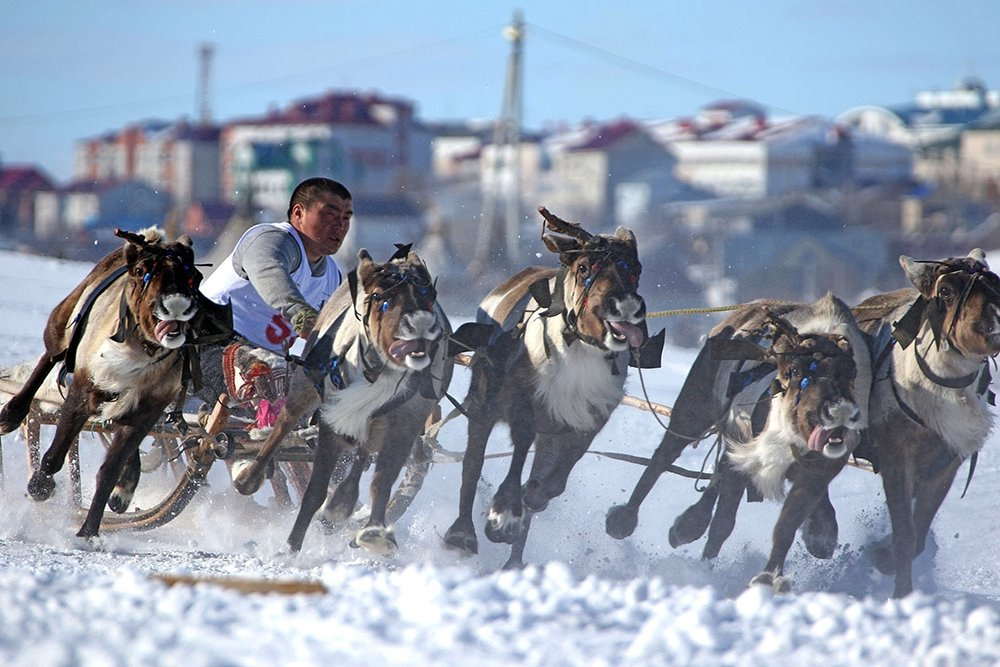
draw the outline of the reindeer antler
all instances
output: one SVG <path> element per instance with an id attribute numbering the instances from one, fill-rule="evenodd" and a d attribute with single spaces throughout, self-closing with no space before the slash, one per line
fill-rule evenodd
<path id="1" fill-rule="evenodd" d="M 773 313 L 768 313 L 767 322 L 773 326 L 775 330 L 775 338 L 782 334 L 787 337 L 793 345 L 798 345 L 801 341 L 801 337 L 797 329 L 786 319 Z"/>
<path id="2" fill-rule="evenodd" d="M 551 231 L 575 238 L 584 242 L 589 241 L 593 236 L 582 228 L 579 224 L 568 222 L 549 212 L 547 208 L 539 205 L 538 210 L 546 221 L 548 227 Z"/>
<path id="3" fill-rule="evenodd" d="M 147 239 L 142 235 L 118 228 L 116 228 L 114 232 L 115 235 L 141 247 L 147 248 L 151 245 Z"/>

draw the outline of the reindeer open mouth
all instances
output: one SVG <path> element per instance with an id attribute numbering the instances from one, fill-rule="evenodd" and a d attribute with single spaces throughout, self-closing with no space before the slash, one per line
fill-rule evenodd
<path id="1" fill-rule="evenodd" d="M 807 447 L 809 451 L 815 451 L 820 452 L 826 457 L 832 459 L 839 458 L 847 453 L 847 446 L 845 443 L 845 438 L 849 429 L 845 426 L 837 426 L 831 429 L 827 429 L 817 425 L 811 432 L 807 441 Z"/>
<path id="2" fill-rule="evenodd" d="M 171 348 L 178 347 L 184 343 L 187 338 L 182 324 L 191 319 L 197 313 L 197 304 L 194 299 L 178 294 L 174 294 L 165 297 L 156 306 L 154 313 L 157 322 L 154 329 L 154 335 L 157 342 L 164 347 Z"/>
<path id="3" fill-rule="evenodd" d="M 632 348 L 639 348 L 644 341 L 645 337 L 640 327 L 630 322 L 622 320 L 613 321 L 611 320 L 605 320 L 605 324 L 609 341 L 620 345 L 625 343 Z"/>
<path id="4" fill-rule="evenodd" d="M 418 365 L 422 368 L 429 363 L 427 351 L 427 341 L 423 339 L 413 339 L 413 340 L 397 338 L 391 345 L 389 349 L 389 353 L 397 363 L 404 364 L 411 367 Z"/>

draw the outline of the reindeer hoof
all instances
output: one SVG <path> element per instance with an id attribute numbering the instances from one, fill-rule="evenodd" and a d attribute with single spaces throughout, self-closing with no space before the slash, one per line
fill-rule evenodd
<path id="1" fill-rule="evenodd" d="M 868 550 L 869 558 L 877 569 L 884 575 L 894 575 L 896 570 L 895 556 L 891 536 L 890 535 L 868 546 Z"/>
<path id="2" fill-rule="evenodd" d="M 0 435 L 4 435 L 12 432 L 18 428 L 24 420 L 28 413 L 20 414 L 14 414 L 14 411 L 8 409 L 9 405 L 0 410 Z"/>
<path id="3" fill-rule="evenodd" d="M 829 529 L 829 526 L 819 526 L 812 521 L 808 521 L 802 533 L 802 540 L 808 552 L 815 557 L 819 559 L 829 559 L 832 557 L 837 545 L 837 525 L 832 526 L 832 533 Z"/>
<path id="4" fill-rule="evenodd" d="M 606 518 L 606 530 L 607 534 L 616 539 L 623 539 L 631 535 L 637 527 L 638 517 L 637 512 L 633 510 L 626 505 L 619 505 L 611 508 L 608 512 Z"/>
<path id="5" fill-rule="evenodd" d="M 114 513 L 121 514 L 127 511 L 131 501 L 131 493 L 127 496 L 116 493 L 112 493 L 108 500 L 108 508 Z"/>
<path id="6" fill-rule="evenodd" d="M 383 526 L 370 526 L 363 529 L 357 533 L 353 541 L 355 545 L 362 548 L 371 553 L 382 556 L 387 556 L 394 555 L 398 547 L 396 540 L 392 531 Z"/>
<path id="7" fill-rule="evenodd" d="M 56 484 L 53 477 L 39 472 L 35 472 L 29 481 L 27 488 L 29 495 L 36 501 L 45 501 L 53 496 Z"/>
<path id="8" fill-rule="evenodd" d="M 232 467 L 233 479 L 233 485 L 240 494 L 249 496 L 252 495 L 260 489 L 265 478 L 265 466 L 260 464 L 256 461 L 238 461 L 233 463 Z"/>
<path id="9" fill-rule="evenodd" d="M 791 584 L 790 580 L 782 575 L 774 575 L 773 573 L 764 571 L 752 578 L 749 584 L 751 586 L 764 586 L 770 588 L 774 593 L 783 594 L 791 592 Z"/>
<path id="10" fill-rule="evenodd" d="M 446 533 L 443 539 L 445 546 L 448 548 L 460 551 L 466 555 L 473 555 L 478 554 L 478 539 L 474 532 L 464 528 L 452 525 Z"/>
<path id="11" fill-rule="evenodd" d="M 484 529 L 485 534 L 490 541 L 497 543 L 513 544 L 521 535 L 523 531 L 523 524 L 522 517 L 515 515 L 508 511 L 500 512 L 491 509 L 486 522 Z"/>
<path id="12" fill-rule="evenodd" d="M 534 513 L 538 513 L 545 510 L 550 500 L 542 491 L 540 483 L 534 482 L 529 482 L 525 487 L 522 493 L 522 504 L 525 510 Z"/>

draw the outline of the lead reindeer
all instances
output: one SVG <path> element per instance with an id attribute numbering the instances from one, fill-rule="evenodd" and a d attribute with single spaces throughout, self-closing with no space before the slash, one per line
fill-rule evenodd
<path id="1" fill-rule="evenodd" d="M 359 265 L 322 308 L 315 330 L 319 334 L 307 345 L 303 365 L 293 370 L 286 402 L 254 461 L 234 468 L 236 489 L 249 496 L 261 487 L 268 465 L 285 435 L 304 417 L 320 406 L 317 442 L 312 472 L 287 544 L 295 551 L 300 551 L 310 521 L 323 504 L 335 466 L 340 458 L 353 458 L 352 466 L 327 502 L 324 514 L 329 523 L 341 523 L 354 513 L 359 493 L 359 481 L 371 455 L 377 456 L 371 484 L 371 509 L 367 523 L 355 536 L 351 543 L 377 554 L 391 554 L 398 546 L 392 530 L 385 524 L 390 492 L 421 430 L 449 386 L 454 363 L 448 355 L 449 320 L 436 300 L 436 290 L 425 263 L 404 244 L 386 264 L 376 263 L 365 249 L 359 251 Z"/>
<path id="2" fill-rule="evenodd" d="M 932 520 L 949 490 L 961 463 L 981 450 L 994 424 L 991 403 L 989 360 L 1000 352 L 1000 278 L 988 268 L 984 251 L 975 248 L 967 257 L 921 262 L 901 255 L 900 264 L 914 288 L 875 296 L 858 305 L 855 311 L 861 328 L 870 335 L 875 366 L 870 424 L 861 455 L 872 460 L 881 475 L 893 532 L 870 550 L 874 564 L 885 574 L 895 575 L 893 597 L 902 597 L 913 591 L 912 562 L 924 549 Z M 814 514 L 828 524 L 834 509 L 827 498 Z"/>
<path id="3" fill-rule="evenodd" d="M 713 558 L 733 528 L 737 508 L 749 482 L 765 497 L 785 500 L 772 534 L 772 548 L 766 566 L 750 583 L 767 585 L 777 591 L 789 591 L 790 583 L 784 573 L 784 563 L 796 533 L 825 496 L 829 483 L 842 469 L 868 423 L 867 402 L 871 384 L 870 356 L 864 338 L 848 307 L 830 294 L 813 304 L 760 301 L 743 305 L 713 330 L 691 368 L 673 409 L 669 428 L 626 504 L 610 509 L 606 519 L 606 531 L 618 540 L 632 534 L 637 524 L 639 508 L 657 480 L 687 446 L 717 431 L 725 445 L 712 483 L 700 500 L 680 517 L 669 533 L 672 547 L 699 538 L 711 522 L 704 558 Z M 805 544 L 814 555 L 829 558 L 836 544 L 835 526 L 805 523 Z M 791 480 L 791 488 L 785 497 L 785 480 Z"/>
<path id="4" fill-rule="evenodd" d="M 478 553 L 478 541 L 471 516 L 488 438 L 498 420 L 507 421 L 514 450 L 509 470 L 492 499 L 484 532 L 491 541 L 514 545 L 506 567 L 520 566 L 531 517 L 564 491 L 570 473 L 621 400 L 630 355 L 646 342 L 644 301 L 637 293 L 641 268 L 634 234 L 622 227 L 612 235 L 594 235 L 539 208 L 551 234 L 542 234 L 547 249 L 558 254 L 561 268 L 527 267 L 486 295 L 477 314 L 478 331 L 488 333 L 478 344 L 472 367 L 470 391 L 463 405 L 468 417 L 468 444 L 464 455 L 458 517 L 444 536 L 445 545 L 469 553 Z M 531 443 L 535 443 L 535 456 L 527 481 L 522 485 L 523 470 Z M 455 338 L 464 337 L 461 328 Z"/>
<path id="5" fill-rule="evenodd" d="M 160 230 L 146 230 L 140 234 L 115 230 L 126 241 L 122 247 L 101 259 L 90 273 L 51 313 L 44 332 L 45 350 L 24 386 L 0 411 L 0 434 L 14 430 L 27 417 L 33 398 L 55 365 L 61 361 L 72 374 L 51 444 L 28 483 L 28 493 L 38 502 L 52 497 L 55 487 L 54 476 L 62 467 L 70 447 L 90 417 L 117 427 L 98 474 L 94 496 L 78 537 L 97 537 L 105 503 L 116 513 L 127 510 L 140 475 L 139 446 L 170 403 L 182 397 L 187 372 L 192 372 L 192 344 L 203 300 L 197 295 L 201 274 L 195 266 L 191 240 L 185 236 L 169 244 Z"/>

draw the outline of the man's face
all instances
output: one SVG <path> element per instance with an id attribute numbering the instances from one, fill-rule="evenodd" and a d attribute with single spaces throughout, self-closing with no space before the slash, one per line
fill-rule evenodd
<path id="1" fill-rule="evenodd" d="M 300 232 L 309 260 L 314 261 L 324 255 L 332 255 L 338 251 L 349 229 L 353 211 L 351 200 L 323 193 L 314 204 L 307 209 L 299 204 L 293 205 L 291 224 Z"/>

